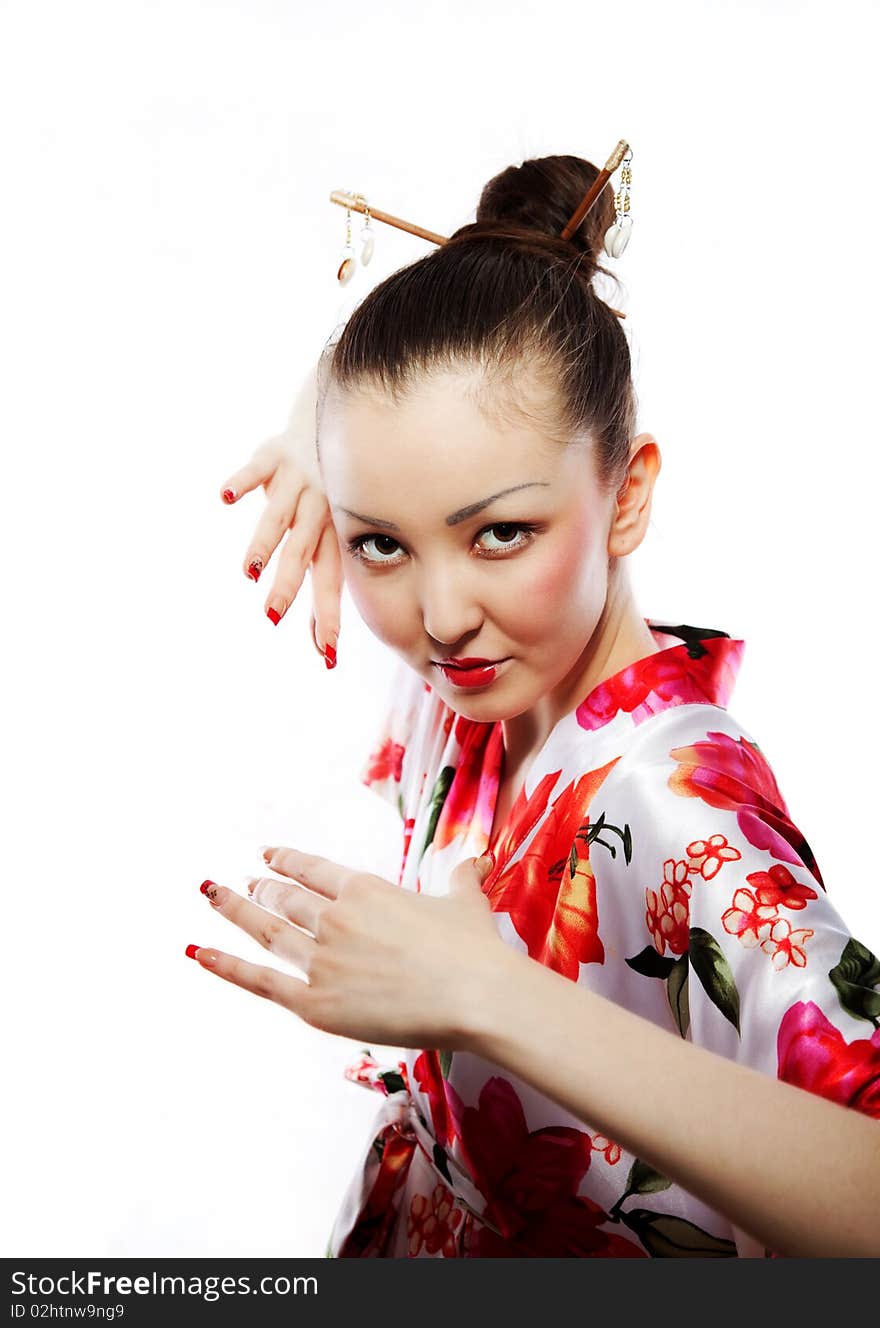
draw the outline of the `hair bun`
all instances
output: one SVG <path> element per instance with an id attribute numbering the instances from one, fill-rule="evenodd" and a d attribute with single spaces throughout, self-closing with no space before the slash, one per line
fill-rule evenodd
<path id="1" fill-rule="evenodd" d="M 590 162 L 572 155 L 555 155 L 523 161 L 521 165 L 508 167 L 490 180 L 482 191 L 476 213 L 476 230 L 513 226 L 558 240 L 563 229 L 599 174 L 599 169 Z M 613 197 L 610 190 L 602 191 L 591 210 L 570 238 L 559 243 L 589 254 L 595 268 L 604 250 L 604 234 L 614 219 Z"/>

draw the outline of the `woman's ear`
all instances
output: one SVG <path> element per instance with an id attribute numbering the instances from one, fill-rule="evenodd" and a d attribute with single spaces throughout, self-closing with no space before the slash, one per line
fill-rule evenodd
<path id="1" fill-rule="evenodd" d="M 639 546 L 647 532 L 654 484 L 662 463 L 659 447 L 654 436 L 649 433 L 640 433 L 632 442 L 627 470 L 622 484 L 617 490 L 614 509 L 608 537 L 608 554 L 613 557 L 625 556 Z"/>

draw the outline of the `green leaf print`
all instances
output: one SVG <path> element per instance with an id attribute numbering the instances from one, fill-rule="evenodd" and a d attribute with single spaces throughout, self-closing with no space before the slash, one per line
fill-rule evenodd
<path id="1" fill-rule="evenodd" d="M 441 1074 L 444 1079 L 448 1080 L 453 1058 L 453 1051 L 442 1050 L 438 1052 Z"/>
<path id="2" fill-rule="evenodd" d="M 627 1178 L 625 1194 L 618 1200 L 618 1204 L 631 1194 L 644 1194 L 658 1192 L 668 1188 L 672 1184 L 671 1180 L 637 1157 L 633 1163 Z"/>
<path id="3" fill-rule="evenodd" d="M 625 862 L 629 865 L 632 855 L 632 839 L 629 825 L 625 824 L 623 829 L 605 821 L 605 814 L 603 811 L 594 823 L 584 825 L 576 838 L 585 838 L 588 846 L 595 842 L 608 849 L 613 859 L 616 857 L 616 847 L 599 837 L 603 831 L 607 831 L 619 836 L 623 846 Z"/>
<path id="4" fill-rule="evenodd" d="M 420 861 L 427 849 L 432 843 L 442 808 L 451 787 L 455 774 L 455 767 L 444 767 L 436 779 L 430 799 L 430 813 L 424 841 L 417 860 Z"/>
<path id="5" fill-rule="evenodd" d="M 875 1028 L 880 1027 L 880 992 L 874 990 L 880 982 L 880 962 L 874 954 L 854 938 L 850 938 L 843 950 L 837 965 L 829 971 L 829 978 L 836 989 L 843 1008 L 854 1017 L 869 1020 Z"/>
<path id="6" fill-rule="evenodd" d="M 690 963 L 710 999 L 740 1034 L 739 1017 L 740 1006 L 738 992 L 732 971 L 718 943 L 710 933 L 700 928 L 691 928 L 689 934 L 689 957 Z"/>
<path id="7" fill-rule="evenodd" d="M 439 1144 L 435 1143 L 432 1149 L 434 1164 L 451 1186 L 452 1180 L 449 1167 L 448 1157 L 445 1151 Z"/>
<path id="8" fill-rule="evenodd" d="M 687 955 L 683 955 L 675 962 L 667 979 L 667 998 L 671 1010 L 682 1037 L 686 1039 L 690 1023 L 688 982 L 689 962 Z"/>
<path id="9" fill-rule="evenodd" d="M 636 957 L 624 957 L 627 965 L 644 976 L 649 977 L 666 979 L 674 968 L 676 961 L 659 955 L 657 951 L 652 945 L 646 946 Z"/>
<path id="10" fill-rule="evenodd" d="M 396 1071 L 386 1071 L 377 1076 L 381 1079 L 389 1094 L 404 1090 L 406 1086 L 402 1076 Z"/>
<path id="11" fill-rule="evenodd" d="M 714 1236 L 690 1222 L 676 1216 L 639 1209 L 621 1215 L 621 1220 L 635 1232 L 652 1257 L 684 1257 L 709 1258 L 738 1257 L 737 1247 L 734 1242 Z"/>

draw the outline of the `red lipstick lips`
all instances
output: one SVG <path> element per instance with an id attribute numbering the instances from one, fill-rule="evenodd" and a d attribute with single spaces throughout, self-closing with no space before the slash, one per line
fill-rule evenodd
<path id="1" fill-rule="evenodd" d="M 500 662 L 474 657 L 450 657 L 436 662 L 440 665 L 464 668 L 483 667 L 494 665 Z"/>
<path id="2" fill-rule="evenodd" d="M 484 686 L 494 680 L 497 670 L 506 660 L 492 661 L 470 657 L 461 657 L 435 662 L 445 676 L 454 686 L 470 688 Z"/>

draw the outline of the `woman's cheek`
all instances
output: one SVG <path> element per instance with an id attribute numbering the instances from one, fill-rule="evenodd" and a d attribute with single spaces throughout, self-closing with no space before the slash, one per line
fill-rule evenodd
<path id="1" fill-rule="evenodd" d="M 542 550 L 540 558 L 534 560 L 530 570 L 528 591 L 530 607 L 530 619 L 533 611 L 542 624 L 556 620 L 557 624 L 561 625 L 561 615 L 567 618 L 572 606 L 572 601 L 581 573 L 583 550 L 566 544 Z"/>
<path id="2" fill-rule="evenodd" d="M 372 573 L 355 566 L 346 574 L 346 582 L 352 599 L 364 623 L 377 638 L 393 649 L 405 648 L 407 636 L 407 618 L 400 599 L 399 590 L 396 595 L 389 585 L 390 579 L 387 575 Z"/>

